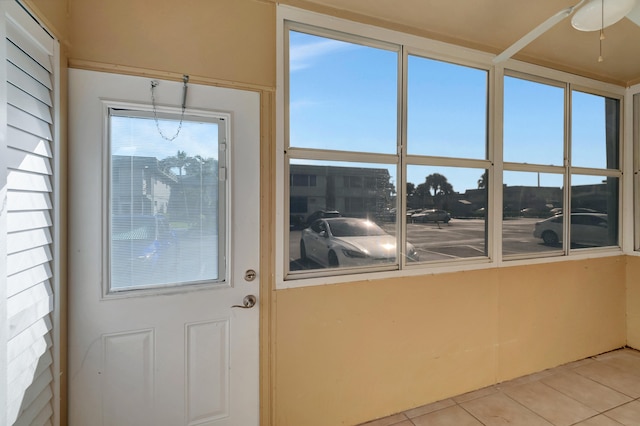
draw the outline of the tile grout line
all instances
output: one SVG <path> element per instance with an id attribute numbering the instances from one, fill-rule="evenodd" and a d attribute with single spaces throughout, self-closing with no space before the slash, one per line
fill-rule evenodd
<path id="1" fill-rule="evenodd" d="M 553 372 L 548 375 L 544 375 L 529 381 L 524 381 L 515 385 L 516 387 L 532 383 L 539 383 L 559 393 L 577 403 L 596 412 L 596 414 L 572 424 L 576 425 L 601 415 L 619 424 L 620 423 L 605 414 L 632 402 L 640 402 L 640 398 L 615 388 L 594 378 L 575 370 L 581 367 L 581 366 L 596 362 L 620 372 L 625 375 L 631 375 L 640 377 L 640 374 L 630 373 L 626 369 L 606 361 L 617 358 L 616 355 L 602 359 L 602 355 L 611 354 L 619 350 L 624 350 L 625 348 L 620 349 L 611 351 L 554 367 L 507 381 L 490 385 L 468 393 L 482 391 L 480 390 L 493 388 L 494 392 L 489 394 L 500 394 L 525 409 L 539 418 L 554 426 L 553 422 L 526 405 L 520 402 L 506 393 L 500 386 L 533 375 L 541 373 L 545 371 Z M 544 379 L 563 371 L 568 372 L 620 394 L 630 398 L 630 401 L 620 403 L 603 411 L 594 408 L 582 402 L 561 390 L 549 384 L 543 382 Z M 471 401 L 485 397 L 488 395 L 480 395 L 476 397 L 458 402 L 455 398 L 465 394 L 461 394 L 425 405 L 426 406 L 450 399 L 454 404 L 428 412 L 422 415 L 428 415 L 455 406 L 460 408 L 483 426 L 488 425 L 465 408 L 462 404 Z M 416 407 L 412 409 L 403 411 L 396 414 L 401 414 L 406 418 L 388 426 L 395 426 L 408 420 L 411 425 L 416 426 L 413 420 L 421 415 L 412 418 L 406 413 L 421 407 Z M 590 362 L 586 364 L 581 364 L 569 367 L 569 365 L 590 359 Z M 639 352 L 634 348 L 628 348 L 634 351 Z M 368 422 L 359 425 L 366 426 Z"/>

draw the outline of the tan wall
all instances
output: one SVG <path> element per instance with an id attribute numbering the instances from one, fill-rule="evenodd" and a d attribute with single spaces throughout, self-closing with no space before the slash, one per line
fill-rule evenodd
<path id="1" fill-rule="evenodd" d="M 640 257 L 634 256 L 627 256 L 626 280 L 627 288 L 626 313 L 627 313 L 627 345 L 640 350 L 640 281 L 638 278 L 640 275 Z"/>
<path id="2" fill-rule="evenodd" d="M 262 351 L 261 368 L 262 424 L 276 426 L 300 426 L 353 424 L 625 345 L 625 257 L 619 257 L 388 280 L 306 288 L 273 292 L 274 243 L 273 148 L 275 68 L 275 2 L 268 0 L 191 0 L 187 2 L 132 0 L 69 0 L 69 55 L 71 66 L 104 68 L 117 72 L 183 73 L 231 86 L 257 87 L 262 93 L 262 264 Z M 637 313 L 636 341 L 640 340 L 640 309 Z M 640 261 L 631 262 L 626 271 L 640 269 Z M 51 18 L 58 23 L 61 10 L 56 9 Z M 44 6 L 48 0 L 31 0 Z"/>
<path id="3" fill-rule="evenodd" d="M 69 0 L 71 21 L 71 64 L 85 61 L 174 73 L 224 80 L 230 83 L 250 84 L 275 88 L 275 2 L 265 0 L 190 0 L 186 1 L 110 0 Z"/>
<path id="4" fill-rule="evenodd" d="M 276 333 L 276 425 L 349 425 L 402 410 L 623 346 L 625 342 L 625 309 L 624 256 L 585 261 L 577 261 L 459 273 L 288 290 L 277 292 Z"/>

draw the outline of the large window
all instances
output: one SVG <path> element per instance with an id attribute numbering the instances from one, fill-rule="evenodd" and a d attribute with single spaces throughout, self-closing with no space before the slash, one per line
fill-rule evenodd
<path id="1" fill-rule="evenodd" d="M 151 114 L 138 111 L 111 109 L 109 119 L 110 163 L 110 215 L 109 220 L 110 292 L 153 287 L 160 287 L 209 282 L 221 282 L 225 280 L 225 199 L 226 195 L 225 168 L 225 121 L 215 118 L 168 116 L 155 117 Z M 179 135 L 172 141 L 165 140 L 159 132 L 172 133 L 179 129 Z"/>
<path id="2" fill-rule="evenodd" d="M 507 75 L 504 79 L 503 155 L 504 159 L 503 188 L 503 213 L 502 252 L 505 257 L 564 254 L 577 250 L 618 245 L 618 215 L 620 170 L 619 165 L 619 126 L 620 121 L 619 100 L 575 90 L 565 83 L 549 81 L 521 75 Z"/>
<path id="3" fill-rule="evenodd" d="M 620 132 L 622 91 L 585 79 L 516 62 L 495 68 L 488 56 L 383 30 L 327 20 L 331 30 L 283 19 L 284 60 L 282 108 L 281 157 L 284 173 L 279 189 L 283 208 L 282 280 L 379 271 L 454 270 L 528 258 L 594 253 L 594 249 L 618 249 L 621 183 Z M 309 16 L 308 24 L 319 25 L 321 17 Z"/>
<path id="4" fill-rule="evenodd" d="M 487 225 L 489 160 L 487 147 L 488 97 L 488 71 L 413 55 L 403 61 L 400 46 L 336 34 L 293 24 L 288 31 L 288 122 L 285 157 L 289 175 L 287 193 L 288 207 L 287 270 L 289 277 L 404 268 L 429 262 L 488 257 Z M 406 103 L 406 114 L 399 114 L 401 104 Z M 408 82 L 405 88 L 401 83 L 403 74 Z M 406 132 L 402 130 L 401 121 L 406 120 Z"/>

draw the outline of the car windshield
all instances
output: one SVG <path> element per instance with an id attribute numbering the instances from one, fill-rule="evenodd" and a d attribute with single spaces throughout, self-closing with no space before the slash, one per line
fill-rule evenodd
<path id="1" fill-rule="evenodd" d="M 112 223 L 112 240 L 140 240 L 155 239 L 155 217 L 114 217 Z"/>
<path id="2" fill-rule="evenodd" d="M 387 233 L 374 223 L 363 219 L 342 219 L 336 220 L 327 221 L 332 235 L 336 237 L 374 236 L 385 235 Z"/>

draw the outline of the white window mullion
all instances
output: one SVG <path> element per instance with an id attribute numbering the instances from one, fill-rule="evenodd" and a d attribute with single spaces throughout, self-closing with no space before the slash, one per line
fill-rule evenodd
<path id="1" fill-rule="evenodd" d="M 503 174 L 504 167 L 503 158 L 503 126 L 504 104 L 504 69 L 501 65 L 497 65 L 490 74 L 489 107 L 489 116 L 492 120 L 489 127 L 488 157 L 492 163 L 488 173 L 489 185 L 489 205 L 492 211 L 497 213 L 491 215 L 489 221 L 489 257 L 499 265 L 502 263 L 502 236 Z"/>

